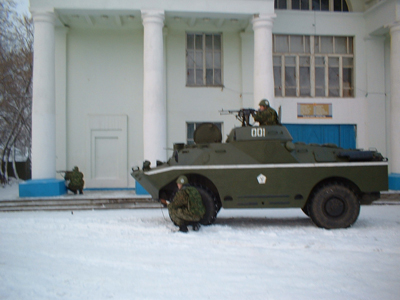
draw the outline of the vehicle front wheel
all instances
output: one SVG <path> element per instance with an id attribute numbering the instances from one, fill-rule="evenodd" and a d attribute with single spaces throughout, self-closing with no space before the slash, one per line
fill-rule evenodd
<path id="1" fill-rule="evenodd" d="M 360 204 L 354 192 L 348 187 L 342 184 L 334 182 L 336 183 L 330 183 L 322 186 L 317 190 L 314 193 L 308 207 L 308 211 L 313 222 L 319 227 L 329 229 L 342 228 L 346 228 L 352 225 L 357 220 L 360 210 Z"/>

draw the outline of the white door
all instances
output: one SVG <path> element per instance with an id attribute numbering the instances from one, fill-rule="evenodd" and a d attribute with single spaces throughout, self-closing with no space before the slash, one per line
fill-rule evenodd
<path id="1" fill-rule="evenodd" d="M 123 115 L 90 115 L 88 119 L 88 134 L 87 138 L 88 142 L 87 159 L 89 174 L 85 175 L 85 185 L 89 188 L 106 188 L 127 187 L 128 183 L 127 156 L 127 116 Z"/>

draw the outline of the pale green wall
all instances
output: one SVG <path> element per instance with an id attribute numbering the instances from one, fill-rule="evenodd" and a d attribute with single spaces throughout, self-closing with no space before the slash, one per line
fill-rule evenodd
<path id="1" fill-rule="evenodd" d="M 128 115 L 128 147 L 127 151 L 128 159 L 127 174 L 131 167 L 142 160 L 143 152 L 142 140 L 143 136 L 142 130 L 143 68 L 143 34 L 141 30 L 130 32 L 126 32 L 98 30 L 70 30 L 68 34 L 67 59 L 67 109 L 66 113 L 67 119 L 67 167 L 77 165 L 87 172 L 89 158 L 86 143 L 86 135 L 88 115 Z M 131 186 L 133 181 L 129 179 Z"/>

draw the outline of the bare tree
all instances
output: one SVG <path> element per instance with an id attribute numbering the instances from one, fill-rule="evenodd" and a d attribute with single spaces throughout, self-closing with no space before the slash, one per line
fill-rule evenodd
<path id="1" fill-rule="evenodd" d="M 8 180 L 8 164 L 12 163 L 14 174 L 18 179 L 17 171 L 15 165 L 15 154 L 16 150 L 22 151 L 27 148 L 30 154 L 31 142 L 31 119 L 32 95 L 33 30 L 32 21 L 25 16 L 21 17 L 15 12 L 15 4 L 13 0 L 0 0 L 0 179 L 4 185 Z"/>

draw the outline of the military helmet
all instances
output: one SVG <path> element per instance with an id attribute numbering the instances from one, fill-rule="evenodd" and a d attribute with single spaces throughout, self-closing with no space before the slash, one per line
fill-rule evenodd
<path id="1" fill-rule="evenodd" d="M 270 106 L 269 101 L 266 99 L 262 99 L 259 104 L 259 106 L 263 106 L 268 107 Z"/>
<path id="2" fill-rule="evenodd" d="M 186 176 L 182 175 L 181 176 L 180 175 L 176 181 L 176 183 L 181 184 L 183 185 L 188 184 L 188 180 Z"/>

